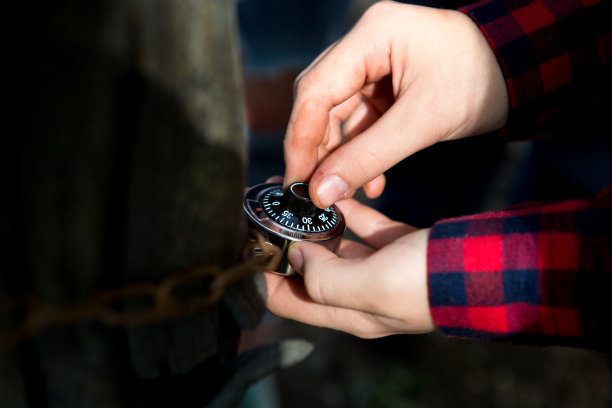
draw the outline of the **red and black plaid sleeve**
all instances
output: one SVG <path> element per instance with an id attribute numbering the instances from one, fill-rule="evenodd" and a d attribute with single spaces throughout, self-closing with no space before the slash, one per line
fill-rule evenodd
<path id="1" fill-rule="evenodd" d="M 508 124 L 501 134 L 509 138 L 524 138 L 547 134 L 567 134 L 600 132 L 604 129 L 609 129 L 609 115 L 611 98 L 612 24 L 611 0 L 486 0 L 460 9 L 476 22 L 494 50 L 506 81 L 511 107 Z"/>
<path id="2" fill-rule="evenodd" d="M 521 343 L 577 346 L 610 351 L 612 343 L 612 187 L 593 197 L 551 204 L 543 204 L 493 213 L 462 217 L 440 221 L 431 230 L 428 249 L 428 276 L 431 313 L 437 327 L 447 335 L 490 340 L 500 340 Z"/>

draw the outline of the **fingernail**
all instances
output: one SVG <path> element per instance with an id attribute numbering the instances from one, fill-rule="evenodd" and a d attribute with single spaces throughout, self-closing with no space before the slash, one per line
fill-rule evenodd
<path id="1" fill-rule="evenodd" d="M 324 207 L 329 207 L 337 201 L 346 197 L 349 192 L 349 188 L 345 181 L 336 175 L 330 175 L 323 180 L 319 185 L 317 191 L 317 195 L 320 202 Z"/>
<path id="2" fill-rule="evenodd" d="M 291 265 L 298 273 L 302 274 L 303 260 L 303 256 L 299 248 L 293 243 L 289 245 L 287 256 L 288 260 Z"/>

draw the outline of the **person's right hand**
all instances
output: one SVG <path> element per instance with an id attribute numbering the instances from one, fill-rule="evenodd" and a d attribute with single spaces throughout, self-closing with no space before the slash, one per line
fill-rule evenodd
<path id="1" fill-rule="evenodd" d="M 413 153 L 437 142 L 493 131 L 504 125 L 508 112 L 508 96 L 502 73 L 492 50 L 479 28 L 464 13 L 384 1 L 373 5 L 349 33 L 325 52 L 302 73 L 296 82 L 294 104 L 284 143 L 286 168 L 285 186 L 297 181 L 310 181 L 310 196 L 317 207 L 326 208 L 362 185 L 369 198 L 379 195 L 385 186 L 383 172 Z M 345 142 L 341 147 L 341 123 L 346 120 L 343 130 Z"/>

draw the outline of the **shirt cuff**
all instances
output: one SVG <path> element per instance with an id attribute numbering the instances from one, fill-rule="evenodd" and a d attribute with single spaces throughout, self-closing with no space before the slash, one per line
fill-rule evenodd
<path id="1" fill-rule="evenodd" d="M 612 301 L 606 292 L 612 283 L 610 237 L 612 189 L 608 189 L 593 198 L 535 205 L 492 213 L 448 219 L 437 222 L 431 229 L 428 247 L 428 275 L 429 297 L 432 317 L 437 327 L 447 335 L 476 339 L 509 341 L 519 343 L 573 345 L 608 350 L 612 344 Z"/>
<path id="2" fill-rule="evenodd" d="M 508 90 L 510 112 L 508 124 L 500 133 L 501 138 L 524 139 L 579 130 L 583 133 L 589 124 L 598 121 L 609 95 L 605 91 L 605 84 L 609 82 L 609 67 L 612 57 L 610 45 L 611 33 L 609 21 L 611 2 L 568 0 L 560 2 L 549 2 L 538 0 L 515 1 L 503 0 L 485 0 L 459 9 L 476 23 L 492 48 L 502 71 Z M 598 129 L 599 123 L 593 127 Z"/>

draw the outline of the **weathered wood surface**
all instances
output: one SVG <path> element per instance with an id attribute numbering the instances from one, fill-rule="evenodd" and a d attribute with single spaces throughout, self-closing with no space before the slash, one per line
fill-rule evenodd
<path id="1" fill-rule="evenodd" d="M 11 119 L 19 124 L 19 133 L 8 135 L 2 151 L 3 196 L 0 218 L 4 266 L 0 273 L 0 291 L 15 294 L 36 293 L 51 301 L 64 304 L 86 299 L 100 289 L 117 287 L 128 282 L 157 281 L 177 269 L 197 264 L 226 266 L 237 262 L 246 235 L 240 199 L 244 182 L 246 148 L 243 134 L 241 86 L 233 2 L 224 0 L 134 0 L 90 1 L 66 0 L 23 6 L 9 17 L 20 22 L 13 33 L 18 42 L 12 59 L 15 115 Z M 127 329 L 111 328 L 93 321 L 47 330 L 14 348 L 0 349 L 0 407 L 46 406 L 50 407 L 199 406 L 211 399 L 229 376 L 227 364 L 234 354 L 240 325 L 252 325 L 260 318 L 262 305 L 252 279 L 233 291 L 229 300 L 189 318 Z"/>

